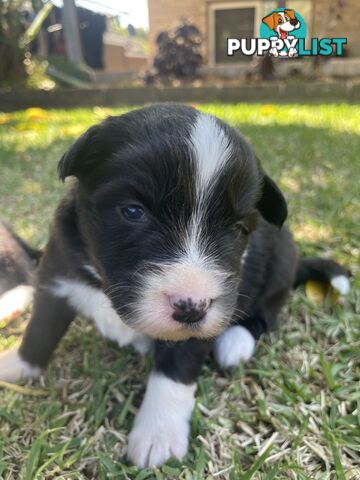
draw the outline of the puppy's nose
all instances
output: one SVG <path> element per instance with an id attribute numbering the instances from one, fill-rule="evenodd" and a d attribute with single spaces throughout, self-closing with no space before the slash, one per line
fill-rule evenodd
<path id="1" fill-rule="evenodd" d="M 292 19 L 291 18 L 290 23 L 292 26 L 297 26 L 298 22 L 299 21 L 295 18 L 296 19 Z"/>
<path id="2" fill-rule="evenodd" d="M 174 295 L 169 297 L 169 302 L 173 310 L 172 318 L 177 321 L 181 323 L 194 323 L 200 321 L 206 314 L 212 302 L 210 299 L 196 299 L 189 297 Z"/>

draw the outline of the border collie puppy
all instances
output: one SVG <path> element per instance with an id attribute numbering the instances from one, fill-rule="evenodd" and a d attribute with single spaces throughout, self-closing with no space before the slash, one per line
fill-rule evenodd
<path id="1" fill-rule="evenodd" d="M 21 239 L 0 219 L 0 321 L 8 320 L 14 318 L 22 313 L 31 302 L 33 297 L 33 286 L 36 274 L 36 266 L 41 256 L 40 252 L 32 248 Z"/>
<path id="2" fill-rule="evenodd" d="M 20 378 L 39 375 L 78 311 L 93 319 L 101 333 L 121 346 L 133 343 L 138 350 L 145 351 L 150 339 L 153 339 L 154 360 L 144 399 L 129 437 L 128 456 L 139 467 L 159 465 L 171 457 L 182 458 L 187 452 L 190 419 L 195 400 L 196 381 L 205 358 L 212 348 L 220 367 L 233 367 L 253 354 L 257 338 L 272 326 L 294 283 L 298 264 L 296 250 L 288 229 L 282 226 L 287 216 L 286 202 L 279 189 L 262 169 L 251 147 L 237 131 L 218 119 L 189 107 L 176 104 L 159 104 L 107 119 L 85 132 L 64 155 L 59 164 L 60 179 L 75 176 L 76 182 L 57 210 L 49 242 L 40 265 L 32 317 L 19 349 L 7 352 L 0 359 L 0 379 L 13 382 Z M 335 276 L 345 290 L 349 286 L 343 270 L 335 264 Z M 313 268 L 311 263 L 302 273 L 302 281 L 309 277 Z"/>

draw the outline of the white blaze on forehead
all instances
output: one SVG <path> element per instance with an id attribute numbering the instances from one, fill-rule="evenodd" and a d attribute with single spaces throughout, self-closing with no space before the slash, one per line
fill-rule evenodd
<path id="1" fill-rule="evenodd" d="M 218 122 L 215 117 L 200 112 L 192 129 L 190 140 L 190 146 L 196 172 L 195 177 L 196 203 L 194 209 L 193 215 L 189 223 L 185 242 L 186 258 L 193 260 L 203 260 L 203 256 L 201 252 L 201 244 L 204 239 L 202 235 L 202 226 L 204 222 L 204 214 L 206 210 L 206 202 L 209 198 L 209 193 L 219 175 L 225 168 L 231 156 L 231 142 Z"/>
<path id="2" fill-rule="evenodd" d="M 198 188 L 202 190 L 206 189 L 211 183 L 218 173 L 223 169 L 230 157 L 231 153 L 231 148 L 230 141 L 223 130 L 214 117 L 204 114 L 199 114 L 191 133 L 191 145 L 195 162 L 197 169 L 197 178 Z"/>

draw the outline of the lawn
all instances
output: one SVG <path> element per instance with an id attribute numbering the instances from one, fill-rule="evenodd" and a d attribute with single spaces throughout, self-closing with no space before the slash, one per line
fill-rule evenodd
<path id="1" fill-rule="evenodd" d="M 46 373 L 39 380 L 13 387 L 0 385 L 0 478 L 9 479 L 201 479 L 261 480 L 304 479 L 360 480 L 360 344 L 359 311 L 360 302 L 358 269 L 360 208 L 359 199 L 360 107 L 345 105 L 214 105 L 198 106 L 205 111 L 215 114 L 237 127 L 252 143 L 265 168 L 278 182 L 288 199 L 290 215 L 289 221 L 302 254 L 331 257 L 349 266 L 354 274 L 351 293 L 336 305 L 315 305 L 300 291 L 294 293 L 284 310 L 280 329 L 263 338 L 252 361 L 231 373 L 218 371 L 210 358 L 199 381 L 197 406 L 192 419 L 192 437 L 189 453 L 183 462 L 170 461 L 160 469 L 139 471 L 126 462 L 126 439 L 142 395 L 152 360 L 140 357 L 130 349 L 120 350 L 99 336 L 90 322 L 80 318 L 74 323 Z M 31 111 L 0 115 L 0 214 L 21 235 L 37 247 L 45 247 L 53 210 L 67 187 L 57 180 L 56 165 L 63 151 L 82 131 L 108 114 L 123 113 L 126 109 L 105 109 L 97 108 L 66 111 Z M 0 326 L 0 351 L 19 341 L 29 314 L 19 321 Z"/>

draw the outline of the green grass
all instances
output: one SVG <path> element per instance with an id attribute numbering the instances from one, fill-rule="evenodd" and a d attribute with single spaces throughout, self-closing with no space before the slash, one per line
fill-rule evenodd
<path id="1" fill-rule="evenodd" d="M 318 106 L 300 105 L 217 105 L 201 105 L 203 110 L 217 115 L 239 128 L 252 143 L 266 170 L 278 181 L 288 200 L 290 213 L 289 221 L 302 254 L 328 256 L 348 265 L 354 273 L 352 292 L 337 305 L 314 306 L 301 291 L 293 294 L 282 314 L 282 324 L 279 330 L 262 339 L 253 360 L 232 373 L 219 372 L 210 359 L 199 381 L 197 406 L 193 416 L 190 450 L 183 462 L 170 461 L 160 469 L 139 471 L 126 462 L 126 437 L 143 393 L 146 377 L 151 367 L 151 359 L 138 357 L 131 349 L 120 350 L 100 337 L 89 322 L 78 318 L 62 343 L 46 374 L 39 380 L 27 384 L 19 391 L 8 388 L 0 389 L 0 479 L 23 479 L 214 479 L 246 480 L 319 479 L 360 480 L 360 390 L 359 279 L 356 275 L 359 257 L 359 202 L 360 107 L 345 105 Z M 48 119 L 24 112 L 0 116 L 0 194 L 1 216 L 28 240 L 40 248 L 45 245 L 53 210 L 67 188 L 57 181 L 56 165 L 65 148 L 87 127 L 110 113 L 123 113 L 125 109 L 108 110 L 97 108 L 66 111 L 48 111 Z M 0 349 L 4 349 L 19 341 L 28 313 L 23 320 L 0 328 Z"/>

